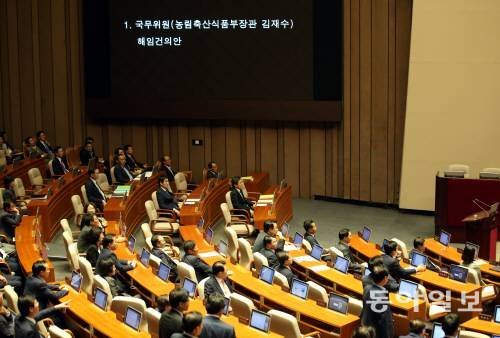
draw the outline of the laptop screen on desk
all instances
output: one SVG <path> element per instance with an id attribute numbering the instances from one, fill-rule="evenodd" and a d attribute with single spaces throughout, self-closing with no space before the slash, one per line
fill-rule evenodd
<path id="1" fill-rule="evenodd" d="M 303 299 L 307 299 L 309 285 L 307 283 L 300 280 L 294 278 L 292 282 L 292 284 L 291 293 L 296 296 Z"/>
<path id="2" fill-rule="evenodd" d="M 138 311 L 129 306 L 128 305 L 125 316 L 124 323 L 138 332 L 142 317 L 142 314 Z"/>
<path id="3" fill-rule="evenodd" d="M 164 281 L 168 281 L 170 273 L 170 269 L 171 270 L 169 266 L 162 262 L 160 262 L 159 268 L 157 273 L 158 277 Z"/>
<path id="4" fill-rule="evenodd" d="M 227 248 L 228 246 L 226 242 L 222 240 L 220 240 L 218 248 L 219 248 L 219 253 L 221 253 L 223 255 L 227 255 Z"/>
<path id="5" fill-rule="evenodd" d="M 500 305 L 496 305 L 494 315 L 494 322 L 499 323 L 500 323 Z"/>
<path id="6" fill-rule="evenodd" d="M 343 273 L 347 273 L 349 265 L 349 260 L 348 260 L 345 258 L 337 255 L 334 267 L 337 270 Z"/>
<path id="7" fill-rule="evenodd" d="M 202 218 L 200 218 L 197 224 L 198 229 L 201 231 L 202 231 L 204 224 L 204 219 Z"/>
<path id="8" fill-rule="evenodd" d="M 96 305 L 103 310 L 106 310 L 107 302 L 107 295 L 105 291 L 100 288 L 97 287 L 95 290 L 94 303 Z"/>
<path id="9" fill-rule="evenodd" d="M 273 280 L 275 272 L 275 270 L 266 266 L 262 266 L 261 269 L 260 273 L 259 278 L 269 284 L 273 284 Z"/>
<path id="10" fill-rule="evenodd" d="M 296 232 L 294 236 L 293 244 L 297 247 L 301 247 L 303 239 L 303 237 L 300 233 Z"/>
<path id="11" fill-rule="evenodd" d="M 270 323 L 270 315 L 269 315 L 265 313 L 254 309 L 251 314 L 250 323 L 250 327 L 260 330 L 267 333 L 269 331 Z"/>
<path id="12" fill-rule="evenodd" d="M 224 297 L 224 302 L 225 306 L 224 304 L 223 314 L 226 315 L 228 314 L 230 305 L 230 298 L 226 297 Z"/>
<path id="13" fill-rule="evenodd" d="M 437 323 L 435 322 L 433 326 L 432 334 L 431 338 L 444 338 L 445 336 L 445 334 L 443 330 L 442 329 L 442 325 L 441 323 Z"/>
<path id="14" fill-rule="evenodd" d="M 398 292 L 400 294 L 410 298 L 415 299 L 418 297 L 418 284 L 407 280 L 401 279 Z"/>
<path id="15" fill-rule="evenodd" d="M 364 241 L 369 242 L 369 240 L 371 236 L 372 230 L 369 228 L 365 226 L 364 225 L 362 232 L 362 236 L 363 240 L 366 240 Z"/>
<path id="16" fill-rule="evenodd" d="M 213 234 L 213 230 L 211 228 L 207 228 L 205 234 L 205 239 L 210 245 L 212 242 Z"/>
<path id="17" fill-rule="evenodd" d="M 330 293 L 328 301 L 328 308 L 334 311 L 344 314 L 346 314 L 348 310 L 348 297 L 342 296 L 338 294 L 334 293 Z"/>
<path id="18" fill-rule="evenodd" d="M 150 252 L 143 248 L 141 252 L 140 259 L 141 263 L 145 266 L 147 267 L 149 266 Z"/>
<path id="19" fill-rule="evenodd" d="M 131 235 L 129 238 L 128 243 L 128 247 L 131 252 L 134 252 L 135 245 L 136 239 L 135 237 Z"/>
<path id="20" fill-rule="evenodd" d="M 310 255 L 314 258 L 318 260 L 321 260 L 321 256 L 324 250 L 322 246 L 315 244 L 312 248 Z"/>
<path id="21" fill-rule="evenodd" d="M 450 267 L 449 273 L 449 277 L 454 280 L 464 283 L 467 281 L 468 272 L 468 268 L 462 267 L 458 265 L 451 264 Z"/>
<path id="22" fill-rule="evenodd" d="M 283 236 L 283 237 L 287 237 L 289 233 L 289 225 L 286 223 L 284 223 L 281 228 L 281 232 Z"/>
<path id="23" fill-rule="evenodd" d="M 364 276 L 367 276 L 371 274 L 371 271 L 367 268 L 365 268 L 364 272 Z"/>
<path id="24" fill-rule="evenodd" d="M 447 246 L 449 245 L 451 238 L 451 234 L 445 231 L 441 231 L 439 238 L 439 242 L 444 245 Z"/>
<path id="25" fill-rule="evenodd" d="M 186 290 L 191 298 L 194 298 L 196 289 L 196 282 L 188 278 L 184 278 L 182 288 Z"/>
<path id="26" fill-rule="evenodd" d="M 81 288 L 82 279 L 82 275 L 74 271 L 72 273 L 71 280 L 70 284 L 72 288 L 78 292 L 80 292 Z"/>
<path id="27" fill-rule="evenodd" d="M 422 265 L 426 266 L 427 264 L 427 256 L 415 251 L 412 251 L 411 261 L 411 265 L 416 267 L 420 265 Z"/>

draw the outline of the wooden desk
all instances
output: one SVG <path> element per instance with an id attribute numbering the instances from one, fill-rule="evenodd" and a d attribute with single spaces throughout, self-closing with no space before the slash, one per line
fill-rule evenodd
<path id="1" fill-rule="evenodd" d="M 26 275 L 31 274 L 33 263 L 43 258 L 42 252 L 38 245 L 40 244 L 35 240 L 36 236 L 36 229 L 35 216 L 23 216 L 21 223 L 15 230 L 16 246 L 17 256 L 22 268 Z M 47 260 L 47 264 L 49 269 L 49 275 L 48 282 L 52 282 L 55 281 L 55 276 L 54 267 L 51 261 Z"/>
<path id="2" fill-rule="evenodd" d="M 184 241 L 191 240 L 195 241 L 199 252 L 206 252 L 213 251 L 214 247 L 205 240 L 203 235 L 195 225 L 188 225 L 180 227 L 179 232 L 181 237 Z"/>
<path id="3" fill-rule="evenodd" d="M 11 165 L 7 165 L 5 169 L 0 175 L 0 182 L 3 182 L 4 176 L 10 176 L 14 178 L 20 178 L 23 182 L 23 184 L 28 190 L 31 185 L 28 175 L 29 169 L 34 168 L 39 168 L 41 174 L 45 177 L 46 169 L 45 158 L 38 158 L 36 159 L 25 159 L 15 166 Z"/>
<path id="4" fill-rule="evenodd" d="M 461 324 L 460 326 L 464 329 L 468 330 L 482 333 L 490 335 L 492 335 L 496 334 L 496 335 L 500 334 L 500 324 L 492 321 L 487 321 L 481 320 L 477 317 L 469 320 Z"/>
<path id="5" fill-rule="evenodd" d="M 83 293 L 84 292 L 77 293 L 71 286 L 67 285 L 69 292 L 67 295 L 60 299 L 62 302 L 67 301 L 71 301 L 69 304 L 70 308 L 66 310 L 66 316 L 68 316 L 75 321 L 84 330 L 88 332 L 92 332 L 98 336 L 113 337 L 151 337 L 149 333 L 143 332 L 138 332 L 129 327 L 117 319 L 117 315 L 113 312 L 109 311 L 104 311 L 92 303 L 88 298 L 87 294 Z"/>
<path id="6" fill-rule="evenodd" d="M 37 209 L 39 210 L 39 215 L 42 216 L 41 229 L 43 240 L 45 242 L 49 242 L 52 240 L 59 229 L 59 223 L 62 218 L 70 218 L 74 213 L 71 200 L 71 196 L 76 195 L 81 195 L 81 186 L 84 185 L 88 178 L 87 171 L 83 169 L 81 174 L 75 176 L 71 173 L 64 174 L 64 185 L 60 186 L 57 180 L 52 181 L 47 187 L 46 190 L 50 187 L 52 191 L 52 195 L 46 199 L 40 200 L 36 199 L 32 199 L 28 206 L 28 208 L 32 215 L 36 215 Z"/>
<path id="7" fill-rule="evenodd" d="M 292 198 L 292 186 L 287 186 L 280 192 L 278 192 L 275 200 L 274 205 L 258 206 L 254 206 L 254 223 L 255 227 L 261 230 L 263 229 L 263 225 L 266 220 L 271 220 L 277 222 L 279 228 L 293 217 Z M 265 191 L 264 194 L 271 194 L 275 191 L 272 186 L 270 189 Z"/>
<path id="8" fill-rule="evenodd" d="M 247 176 L 251 176 L 253 177 L 253 181 L 245 181 L 245 186 L 248 192 L 256 192 L 263 193 L 269 186 L 269 173 L 267 172 L 255 172 Z"/>

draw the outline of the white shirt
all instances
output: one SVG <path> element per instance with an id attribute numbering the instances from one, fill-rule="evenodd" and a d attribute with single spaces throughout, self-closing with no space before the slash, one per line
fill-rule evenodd
<path id="1" fill-rule="evenodd" d="M 217 280 L 217 281 L 223 292 L 225 297 L 229 298 L 231 296 L 231 292 L 226 284 L 224 279 L 221 279 L 217 277 L 214 278 Z"/>
<path id="2" fill-rule="evenodd" d="M 105 199 L 106 201 L 106 197 L 104 193 L 97 182 L 92 177 L 91 180 L 93 183 L 97 188 L 101 195 L 104 201 Z"/>

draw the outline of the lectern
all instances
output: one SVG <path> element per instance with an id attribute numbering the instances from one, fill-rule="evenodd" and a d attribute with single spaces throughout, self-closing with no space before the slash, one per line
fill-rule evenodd
<path id="1" fill-rule="evenodd" d="M 461 221 L 465 223 L 465 230 L 466 240 L 480 245 L 479 257 L 490 260 L 496 260 L 496 250 L 497 228 L 496 219 L 498 204 L 497 202 L 488 210 L 483 210 L 468 216 Z"/>

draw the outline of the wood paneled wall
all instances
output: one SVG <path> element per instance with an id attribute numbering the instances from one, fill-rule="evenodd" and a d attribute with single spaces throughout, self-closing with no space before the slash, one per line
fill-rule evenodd
<path id="1" fill-rule="evenodd" d="M 245 174 L 254 170 L 269 170 L 272 183 L 285 177 L 292 186 L 295 196 L 307 197 L 323 195 L 359 200 L 386 203 L 397 203 L 399 189 L 410 38 L 412 0 L 344 0 L 344 108 L 343 121 L 339 123 L 316 123 L 233 121 L 166 122 L 161 125 L 146 120 L 141 124 L 118 121 L 96 124 L 88 119 L 84 111 L 81 0 L 0 0 L 0 93 L 1 127 L 8 131 L 10 140 L 16 145 L 20 145 L 20 140 L 41 128 L 45 129 L 53 143 L 64 145 L 79 144 L 87 134 L 96 138 L 98 154 L 108 154 L 116 146 L 126 143 L 134 144 L 138 158 L 151 163 L 161 154 L 170 154 L 179 168 L 192 168 L 196 179 L 200 179 L 202 167 L 210 160 L 215 160 L 230 175 Z M 203 139 L 203 146 L 191 146 L 192 138 Z"/>

